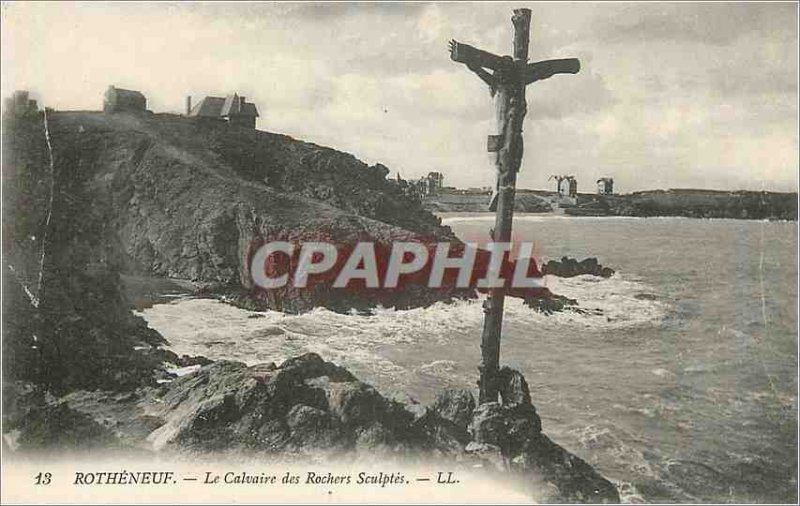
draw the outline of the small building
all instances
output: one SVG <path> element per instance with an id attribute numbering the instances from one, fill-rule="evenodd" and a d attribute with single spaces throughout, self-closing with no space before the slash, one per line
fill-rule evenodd
<path id="1" fill-rule="evenodd" d="M 550 198 L 551 204 L 560 208 L 565 207 L 573 206 L 577 205 L 577 189 L 578 185 L 577 180 L 573 175 L 553 175 L 547 180 L 556 179 L 556 196 Z"/>
<path id="2" fill-rule="evenodd" d="M 187 116 L 196 118 L 227 121 L 229 124 L 247 128 L 255 129 L 256 123 L 256 118 L 260 116 L 254 103 L 246 102 L 245 97 L 235 93 L 224 97 L 205 96 L 202 100 L 192 107 L 191 102 L 191 97 L 187 97 Z"/>
<path id="3" fill-rule="evenodd" d="M 553 175 L 548 179 L 555 179 L 557 184 L 556 189 L 559 197 L 575 198 L 577 195 L 577 181 L 575 177 L 571 175 Z"/>
<path id="4" fill-rule="evenodd" d="M 418 179 L 415 183 L 419 190 L 419 191 L 423 196 L 432 195 L 439 193 L 443 187 L 444 176 L 439 172 L 429 172 L 428 175 Z"/>
<path id="5" fill-rule="evenodd" d="M 426 176 L 420 178 L 407 181 L 403 180 L 398 171 L 395 181 L 404 191 L 408 195 L 417 199 L 421 199 L 427 196 L 436 194 L 446 187 L 443 186 L 444 177 L 440 172 L 431 172 Z"/>
<path id="6" fill-rule="evenodd" d="M 103 111 L 107 113 L 124 112 L 146 112 L 146 97 L 139 91 L 117 88 L 114 86 L 109 86 L 104 95 Z"/>
<path id="7" fill-rule="evenodd" d="M 601 195 L 609 195 L 613 194 L 613 178 L 607 177 L 603 177 L 597 180 L 597 193 Z"/>
<path id="8" fill-rule="evenodd" d="M 38 112 L 38 106 L 37 101 L 29 98 L 29 92 L 25 90 L 16 90 L 10 98 L 5 99 L 4 108 L 5 113 L 15 116 L 24 116 L 29 114 Z"/>
<path id="9" fill-rule="evenodd" d="M 444 178 L 443 174 L 439 172 L 430 172 L 427 176 L 428 183 L 429 187 L 429 193 L 437 193 L 443 188 L 443 184 Z"/>
<path id="10" fill-rule="evenodd" d="M 568 192 L 569 192 L 568 196 L 571 198 L 576 198 L 577 196 L 577 189 L 578 185 L 577 181 L 573 176 L 569 176 L 568 178 L 569 186 Z"/>

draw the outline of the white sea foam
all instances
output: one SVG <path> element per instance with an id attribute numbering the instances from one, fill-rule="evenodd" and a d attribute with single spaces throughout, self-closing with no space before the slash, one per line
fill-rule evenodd
<path id="1" fill-rule="evenodd" d="M 617 463 L 622 463 L 624 468 L 632 470 L 641 476 L 654 478 L 658 476 L 641 451 L 626 444 L 623 439 L 608 427 L 595 425 L 588 426 L 572 430 L 571 435 L 577 439 L 582 447 L 614 458 Z"/>
<path id="2" fill-rule="evenodd" d="M 273 361 L 277 363 L 305 352 L 315 352 L 360 374 L 367 380 L 400 387 L 420 373 L 447 381 L 457 379 L 458 369 L 456 362 L 435 355 L 426 363 L 413 365 L 385 351 L 402 349 L 409 353 L 422 346 L 444 349 L 464 348 L 463 335 L 480 335 L 483 317 L 482 304 L 483 298 L 408 310 L 378 308 L 372 315 L 342 314 L 319 308 L 304 314 L 290 315 L 272 311 L 258 313 L 260 317 L 252 318 L 254 313 L 211 299 L 185 298 L 180 300 L 155 305 L 138 313 L 167 338 L 173 350 L 180 354 L 201 355 L 214 359 L 233 359 L 251 364 Z M 547 316 L 534 311 L 518 299 L 510 298 L 506 301 L 505 320 L 509 325 L 532 326 L 557 330 L 604 329 L 610 330 L 657 324 L 666 313 L 666 305 L 658 300 L 639 300 L 636 295 L 653 291 L 642 283 L 616 275 L 610 279 L 587 276 L 565 279 L 547 277 L 546 281 L 553 291 L 578 300 L 580 307 L 591 310 L 598 309 L 601 314 L 565 312 Z"/>
<path id="3" fill-rule="evenodd" d="M 422 365 L 417 368 L 418 372 L 426 374 L 441 376 L 451 373 L 456 367 L 456 363 L 451 360 L 436 360 Z"/>

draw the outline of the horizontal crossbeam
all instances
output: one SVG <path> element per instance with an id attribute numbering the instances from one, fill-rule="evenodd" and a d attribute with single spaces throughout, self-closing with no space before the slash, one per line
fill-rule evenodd
<path id="1" fill-rule="evenodd" d="M 541 80 L 546 79 L 556 74 L 577 74 L 580 70 L 580 61 L 576 58 L 570 58 L 566 59 L 559 59 L 549 60 L 527 64 L 523 69 L 520 77 L 525 85 Z"/>
<path id="2" fill-rule="evenodd" d="M 452 60 L 470 66 L 487 68 L 496 71 L 508 66 L 511 62 L 510 58 L 505 58 L 476 48 L 467 44 L 460 43 L 452 39 L 449 46 L 450 48 L 450 55 Z"/>

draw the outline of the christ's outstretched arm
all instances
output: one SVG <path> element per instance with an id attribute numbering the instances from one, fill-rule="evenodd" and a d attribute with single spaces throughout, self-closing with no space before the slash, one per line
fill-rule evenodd
<path id="1" fill-rule="evenodd" d="M 496 80 L 493 74 L 490 73 L 483 68 L 477 65 L 473 66 L 468 64 L 467 67 L 473 72 L 490 87 L 492 96 L 494 96 L 496 89 Z"/>

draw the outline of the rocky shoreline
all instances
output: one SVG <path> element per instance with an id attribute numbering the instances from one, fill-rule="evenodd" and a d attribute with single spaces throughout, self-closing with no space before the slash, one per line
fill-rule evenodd
<path id="1" fill-rule="evenodd" d="M 360 457 L 415 460 L 423 462 L 430 458 L 492 473 L 500 473 L 531 484 L 538 502 L 619 503 L 618 489 L 585 462 L 553 442 L 544 433 L 523 374 L 503 367 L 500 400 L 476 406 L 472 392 L 465 390 L 441 391 L 431 406 L 388 399 L 344 369 L 310 352 L 283 362 L 251 366 L 231 361 L 210 362 L 199 357 L 182 357 L 180 363 L 194 365 L 191 372 L 162 384 L 124 391 L 78 390 L 59 398 L 45 398 L 32 388 L 14 384 L 19 391 L 10 393 L 17 401 L 4 411 L 5 426 L 14 436 L 4 438 L 5 451 L 114 449 L 149 453 L 275 457 L 299 461 L 313 456 L 333 462 Z"/>

